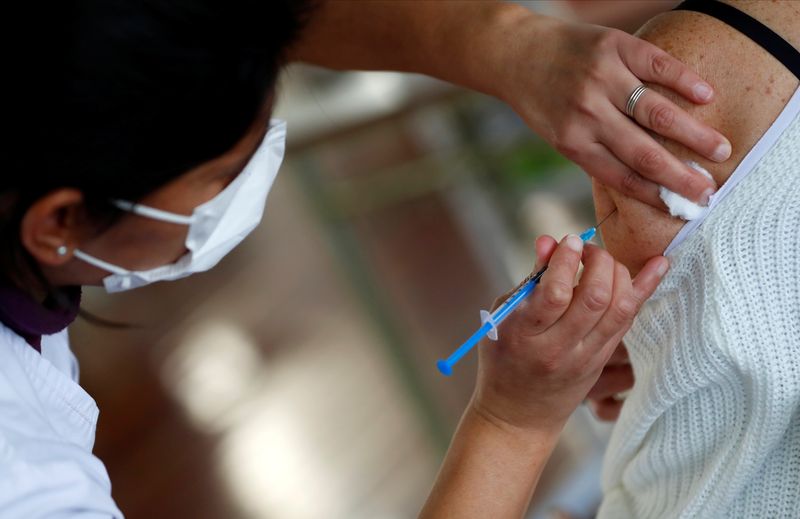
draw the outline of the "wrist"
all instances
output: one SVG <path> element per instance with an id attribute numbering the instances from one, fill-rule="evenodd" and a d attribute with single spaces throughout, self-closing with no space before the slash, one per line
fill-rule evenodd
<path id="1" fill-rule="evenodd" d="M 508 68 L 504 65 L 510 61 L 508 56 L 517 28 L 532 18 L 544 18 L 519 5 L 503 2 L 475 2 L 467 3 L 447 2 L 450 11 L 437 31 L 438 37 L 434 48 L 439 50 L 434 53 L 439 57 L 436 71 L 433 75 L 464 87 L 497 97 L 501 97 L 503 75 Z"/>
<path id="2" fill-rule="evenodd" d="M 531 84 L 531 78 L 545 77 L 552 53 L 546 50 L 562 22 L 533 12 L 517 4 L 497 3 L 493 9 L 483 15 L 480 29 L 473 31 L 470 45 L 465 47 L 465 54 L 461 55 L 464 70 L 466 74 L 464 81 L 465 86 L 492 96 L 513 105 L 512 101 L 518 97 L 515 93 L 520 87 L 529 92 L 536 86 Z"/>
<path id="3" fill-rule="evenodd" d="M 529 504 L 531 495 L 558 439 L 558 432 L 548 431 L 518 430 L 497 422 L 470 403 L 465 411 L 454 437 L 431 494 L 421 514 L 421 518 L 455 517 L 464 518 L 505 517 L 522 517 Z"/>
<path id="4" fill-rule="evenodd" d="M 580 396 L 570 387 L 554 383 L 523 388 L 519 384 L 520 373 L 515 374 L 483 371 L 479 367 L 479 373 L 474 393 L 469 405 L 471 409 L 485 420 L 493 423 L 497 426 L 515 434 L 523 435 L 530 434 L 538 436 L 547 435 L 558 435 L 577 406 L 580 402 Z"/>
<path id="5" fill-rule="evenodd" d="M 478 398 L 473 397 L 465 411 L 464 420 L 469 421 L 478 427 L 512 445 L 520 445 L 539 450 L 543 447 L 554 446 L 567 420 L 551 416 L 542 416 L 535 418 L 528 415 L 524 421 L 511 421 L 504 414 L 495 411 Z"/>

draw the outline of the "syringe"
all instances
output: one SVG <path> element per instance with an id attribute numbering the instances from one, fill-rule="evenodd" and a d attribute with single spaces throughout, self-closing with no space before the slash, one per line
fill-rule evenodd
<path id="1" fill-rule="evenodd" d="M 446 359 L 437 361 L 437 367 L 442 374 L 446 376 L 451 375 L 453 366 L 473 348 L 485 336 L 494 341 L 498 340 L 498 327 L 513 310 L 532 293 L 549 266 L 545 265 L 542 269 L 528 277 L 514 293 L 507 299 L 492 313 L 485 310 L 480 311 L 482 326 L 474 333 Z M 598 227 L 616 211 L 616 208 L 596 225 L 586 230 L 579 236 L 584 243 L 594 237 Z"/>

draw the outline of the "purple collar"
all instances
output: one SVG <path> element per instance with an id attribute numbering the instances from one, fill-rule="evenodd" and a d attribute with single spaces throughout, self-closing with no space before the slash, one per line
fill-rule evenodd
<path id="1" fill-rule="evenodd" d="M 41 335 L 48 335 L 61 331 L 74 321 L 77 316 L 81 298 L 81 286 L 66 287 L 61 290 L 69 303 L 68 307 L 64 307 L 56 302 L 53 298 L 49 297 L 42 303 L 37 302 L 28 294 L 19 288 L 4 286 L 0 286 L 0 321 L 23 338 L 38 351 L 40 351 Z"/>

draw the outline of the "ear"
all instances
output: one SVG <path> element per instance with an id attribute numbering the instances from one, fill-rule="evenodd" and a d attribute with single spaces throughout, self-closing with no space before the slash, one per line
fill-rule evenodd
<path id="1" fill-rule="evenodd" d="M 23 245 L 33 258 L 43 265 L 50 266 L 61 266 L 70 260 L 73 252 L 79 242 L 83 221 L 83 196 L 80 191 L 70 188 L 63 188 L 51 192 L 39 199 L 30 206 L 22 218 L 20 229 L 20 238 Z"/>

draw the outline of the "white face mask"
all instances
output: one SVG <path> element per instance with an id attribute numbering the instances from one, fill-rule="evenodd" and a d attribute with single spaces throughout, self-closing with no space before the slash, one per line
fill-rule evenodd
<path id="1" fill-rule="evenodd" d="M 259 147 L 243 170 L 225 189 L 212 199 L 196 207 L 190 217 L 124 201 L 113 201 L 118 208 L 146 217 L 167 222 L 189 226 L 185 245 L 189 252 L 174 263 L 144 271 L 130 271 L 96 258 L 77 249 L 73 252 L 77 258 L 111 273 L 103 279 L 104 286 L 109 293 L 127 290 L 164 280 L 175 280 L 212 268 L 256 227 L 262 218 L 267 196 L 282 161 L 285 147 L 286 122 L 274 119 L 270 123 L 270 128 Z"/>

